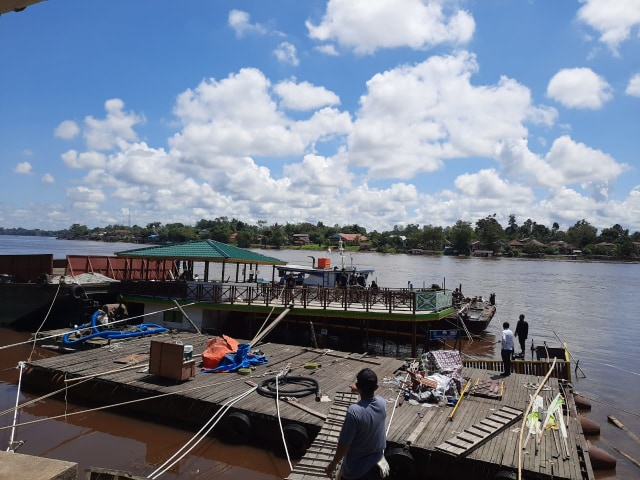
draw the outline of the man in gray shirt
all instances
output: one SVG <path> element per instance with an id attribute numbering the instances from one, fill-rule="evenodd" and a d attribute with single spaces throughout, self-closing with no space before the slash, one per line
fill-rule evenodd
<path id="1" fill-rule="evenodd" d="M 346 480 L 376 480 L 381 478 L 378 463 L 383 457 L 386 444 L 385 422 L 386 418 L 386 402 L 382 397 L 373 395 L 378 386 L 377 375 L 370 368 L 365 368 L 358 373 L 355 386 L 350 387 L 359 393 L 361 398 L 359 402 L 348 407 L 347 414 L 339 438 L 337 448 L 332 461 L 326 468 L 326 473 L 329 478 L 333 477 L 337 464 L 344 458 L 341 469 L 341 479 Z"/>

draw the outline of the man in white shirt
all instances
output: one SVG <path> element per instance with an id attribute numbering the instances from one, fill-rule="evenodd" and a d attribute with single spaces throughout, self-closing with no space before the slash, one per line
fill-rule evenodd
<path id="1" fill-rule="evenodd" d="M 501 344 L 501 356 L 503 361 L 504 367 L 504 371 L 503 376 L 508 377 L 511 372 L 511 360 L 513 355 L 514 349 L 514 336 L 513 332 L 509 329 L 509 325 L 508 321 L 503 323 L 503 328 Z"/>

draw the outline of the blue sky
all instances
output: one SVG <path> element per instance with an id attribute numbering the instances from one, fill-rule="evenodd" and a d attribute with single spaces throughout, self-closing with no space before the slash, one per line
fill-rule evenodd
<path id="1" fill-rule="evenodd" d="M 63 230 L 76 222 L 92 227 L 114 224 L 185 223 L 225 216 L 248 222 L 354 224 L 381 231 L 408 224 L 447 226 L 461 220 L 472 222 L 492 214 L 504 226 L 512 213 L 519 225 L 530 219 L 551 228 L 556 221 L 563 230 L 584 219 L 600 229 L 619 224 L 633 232 L 640 231 L 640 127 L 640 0 L 334 0 L 278 1 L 50 0 L 0 16 L 0 153 L 3 191 L 0 197 L 0 226 Z"/>

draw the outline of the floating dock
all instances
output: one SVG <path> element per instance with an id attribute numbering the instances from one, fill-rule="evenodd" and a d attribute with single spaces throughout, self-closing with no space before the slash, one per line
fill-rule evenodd
<path id="1" fill-rule="evenodd" d="M 200 356 L 212 336 L 179 332 L 109 342 L 100 347 L 28 362 L 23 381 L 24 390 L 44 392 L 57 391 L 71 402 L 113 406 L 120 411 L 143 413 L 146 417 L 197 431 L 221 409 L 229 408 L 212 433 L 235 442 L 260 440 L 262 445 L 283 445 L 278 423 L 278 406 L 290 448 L 299 454 L 288 480 L 326 479 L 323 468 L 331 460 L 346 408 L 358 398 L 348 393 L 358 371 L 367 366 L 379 376 L 378 394 L 387 400 L 388 442 L 387 457 L 396 478 L 422 478 L 428 470 L 430 479 L 463 478 L 491 479 L 496 475 L 516 472 L 521 457 L 523 478 L 592 480 L 594 476 L 588 456 L 588 446 L 582 431 L 572 396 L 556 378 L 550 378 L 540 392 L 546 406 L 558 393 L 566 393 L 565 419 L 567 428 L 566 442 L 558 430 L 546 430 L 539 441 L 532 437 L 524 450 L 518 447 L 523 414 L 541 379 L 538 375 L 518 374 L 501 377 L 498 372 L 464 366 L 460 373 L 467 381 L 466 392 L 456 406 L 421 404 L 404 399 L 399 382 L 406 378 L 405 360 L 271 343 L 255 344 L 268 358 L 268 363 L 241 373 L 205 373 L 200 369 Z M 195 368 L 185 368 L 185 378 L 172 379 L 150 373 L 151 341 L 193 346 Z M 255 388 L 286 369 L 289 376 L 308 377 L 318 383 L 319 392 L 281 401 L 257 393 Z M 229 407 L 229 401 L 243 394 L 248 396 Z"/>

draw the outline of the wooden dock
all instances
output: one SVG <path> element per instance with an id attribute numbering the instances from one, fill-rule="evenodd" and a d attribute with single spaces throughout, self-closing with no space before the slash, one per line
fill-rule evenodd
<path id="1" fill-rule="evenodd" d="M 288 478 L 292 480 L 326 479 L 323 468 L 329 463 L 348 403 L 355 401 L 346 394 L 360 368 L 369 367 L 378 373 L 380 387 L 377 393 L 387 400 L 387 420 L 391 422 L 388 437 L 387 457 L 397 478 L 423 478 L 427 470 L 431 479 L 473 478 L 489 479 L 499 471 L 517 471 L 519 452 L 518 443 L 523 413 L 541 378 L 536 375 L 516 374 L 502 378 L 497 372 L 464 366 L 461 373 L 469 383 L 467 392 L 455 408 L 418 403 L 401 398 L 398 380 L 405 379 L 404 360 L 270 343 L 256 345 L 269 359 L 267 364 L 258 366 L 248 375 L 233 373 L 205 373 L 196 368 L 194 376 L 185 381 L 176 381 L 150 374 L 148 370 L 151 340 L 192 345 L 196 366 L 211 336 L 180 332 L 110 342 L 100 347 L 29 362 L 23 381 L 25 390 L 50 392 L 59 390 L 70 402 L 115 405 L 122 411 L 144 413 L 145 417 L 197 430 L 231 399 L 246 392 L 285 369 L 293 376 L 309 377 L 317 380 L 321 393 L 278 403 L 283 425 L 295 425 L 306 432 L 310 443 L 304 447 L 305 454 Z M 590 480 L 594 478 L 572 395 L 566 394 L 566 411 L 568 456 L 562 451 L 563 440 L 555 429 L 545 431 L 539 443 L 532 439 L 521 453 L 523 478 Z M 225 417 L 235 412 L 246 416 L 250 423 L 251 440 L 259 438 L 264 445 L 282 445 L 280 430 L 276 428 L 277 408 L 275 399 L 251 391 L 245 399 L 230 408 Z M 563 387 L 556 378 L 550 378 L 541 393 L 546 405 Z M 226 425 L 223 419 L 213 432 L 224 437 Z M 317 401 L 326 395 L 331 401 Z"/>

